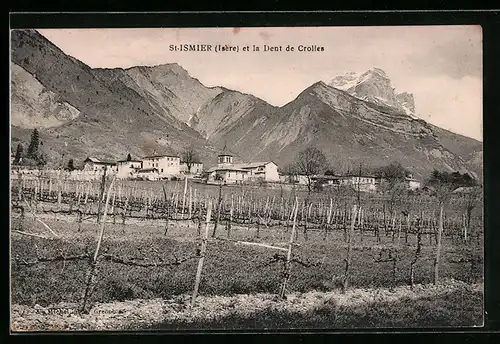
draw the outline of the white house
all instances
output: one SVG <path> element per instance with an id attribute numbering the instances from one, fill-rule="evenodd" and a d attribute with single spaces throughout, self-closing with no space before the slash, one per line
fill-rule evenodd
<path id="1" fill-rule="evenodd" d="M 168 178 L 174 176 L 180 175 L 180 157 L 175 155 L 154 155 L 142 158 L 142 169 L 147 170 L 156 168 L 158 170 L 159 178 Z"/>
<path id="2" fill-rule="evenodd" d="M 279 182 L 280 180 L 278 172 L 278 167 L 273 161 L 266 162 L 255 162 L 249 163 L 235 164 L 234 167 L 250 171 L 248 178 L 254 180 L 262 180 L 270 182 Z"/>
<path id="3" fill-rule="evenodd" d="M 339 178 L 339 184 L 342 185 L 348 185 L 354 187 L 356 190 L 359 186 L 359 191 L 375 191 L 376 189 L 376 178 L 372 176 L 359 176 L 349 175 L 347 176 L 343 176 Z"/>
<path id="4" fill-rule="evenodd" d="M 405 180 L 406 184 L 408 188 L 408 189 L 413 190 L 419 189 L 421 187 L 421 183 L 417 180 L 411 177 L 407 177 Z"/>
<path id="5" fill-rule="evenodd" d="M 318 176 L 314 176 L 311 178 L 313 182 L 320 184 L 323 186 L 332 185 L 340 185 L 340 179 L 341 177 L 329 175 L 316 175 Z"/>
<path id="6" fill-rule="evenodd" d="M 116 173 L 117 171 L 117 164 L 114 162 L 106 161 L 96 158 L 92 157 L 88 157 L 88 158 L 84 160 L 84 166 L 83 170 L 85 171 L 92 172 L 98 172 L 103 171 L 106 167 L 107 169 L 107 173 Z"/>
<path id="7" fill-rule="evenodd" d="M 146 180 L 152 180 L 152 181 L 160 179 L 160 174 L 158 169 L 156 168 L 146 168 L 144 169 L 139 169 L 133 172 L 132 174 L 132 178 L 134 178 Z"/>
<path id="8" fill-rule="evenodd" d="M 250 171 L 243 169 L 228 166 L 226 167 L 214 167 L 208 170 L 209 174 L 208 181 L 213 182 L 221 182 L 227 184 L 240 184 L 248 180 L 248 178 Z"/>
<path id="9" fill-rule="evenodd" d="M 203 163 L 199 162 L 191 163 L 191 166 L 189 170 L 186 162 L 181 162 L 180 165 L 180 171 L 181 173 L 190 174 L 199 174 L 203 172 Z"/>
<path id="10" fill-rule="evenodd" d="M 124 179 L 128 178 L 133 177 L 133 174 L 142 168 L 142 161 L 140 160 L 122 160 L 117 162 L 117 178 Z"/>
<path id="11" fill-rule="evenodd" d="M 280 182 L 285 183 L 296 184 L 303 185 L 307 185 L 308 181 L 308 180 L 307 176 L 303 175 L 280 175 L 279 178 Z"/>

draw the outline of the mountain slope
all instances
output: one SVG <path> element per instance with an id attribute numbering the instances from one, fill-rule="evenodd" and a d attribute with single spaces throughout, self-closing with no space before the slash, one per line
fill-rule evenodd
<path id="1" fill-rule="evenodd" d="M 429 124 L 415 116 L 415 105 L 413 95 L 406 93 L 396 93 L 384 71 L 374 68 L 362 74 L 351 73 L 335 78 L 330 86 L 319 81 L 300 93 L 296 99 L 281 107 L 275 107 L 252 95 L 219 87 L 206 87 L 176 63 L 159 66 L 105 69 L 94 69 L 67 55 L 34 30 L 12 30 L 11 35 L 12 49 L 11 72 L 11 135 L 13 144 L 20 142 L 28 143 L 32 128 L 39 128 L 44 150 L 48 153 L 53 165 L 73 157 L 78 162 L 90 155 L 111 159 L 124 158 L 128 152 L 135 156 L 167 152 L 180 152 L 188 145 L 194 145 L 206 167 L 215 165 L 217 151 L 225 145 L 245 161 L 273 160 L 281 167 L 293 161 L 298 152 L 310 146 L 315 146 L 323 150 L 337 172 L 358 168 L 360 161 L 366 167 L 380 166 L 396 160 L 414 172 L 415 176 L 424 178 L 434 169 L 469 171 L 482 175 L 482 144 L 478 141 L 455 134 Z"/>
<path id="2" fill-rule="evenodd" d="M 148 99 L 126 84 L 124 70 L 94 70 L 77 60 L 65 54 L 58 48 L 34 30 L 13 30 L 11 34 L 12 52 L 12 61 L 34 77 L 47 90 L 56 95 L 58 101 L 81 111 L 78 116 L 56 127 L 42 128 L 41 134 L 51 140 L 53 150 L 49 154 L 53 162 L 59 161 L 62 154 L 80 160 L 89 155 L 97 155 L 106 158 L 121 158 L 129 152 L 139 156 L 155 152 L 180 151 L 188 144 L 195 144 L 204 160 L 211 163 L 215 158 L 215 151 L 198 132 L 178 120 L 172 115 L 152 106 Z M 18 124 L 21 133 L 26 127 L 26 114 L 13 107 L 11 113 L 13 128 Z M 13 94 L 21 95 L 13 79 Z M 30 100 L 36 102 L 36 96 Z"/>
<path id="3" fill-rule="evenodd" d="M 11 103 L 12 113 L 16 115 L 11 118 L 12 125 L 28 128 L 46 128 L 58 126 L 68 121 L 76 118 L 80 114 L 79 110 L 61 99 L 58 95 L 44 87 L 36 78 L 21 67 L 16 64 L 11 62 L 10 68 L 12 89 L 11 96 Z"/>
<path id="4" fill-rule="evenodd" d="M 238 154 L 247 156 L 249 160 L 262 160 L 273 159 L 280 167 L 292 162 L 299 151 L 309 146 L 315 146 L 323 150 L 335 169 L 340 172 L 349 169 L 355 169 L 361 161 L 365 167 L 380 166 L 396 160 L 412 170 L 417 177 L 424 178 L 435 168 L 449 170 L 469 171 L 466 161 L 443 145 L 431 126 L 424 121 L 412 118 L 397 109 L 381 106 L 355 98 L 346 92 L 331 87 L 322 82 L 318 82 L 302 92 L 296 99 L 282 107 L 266 113 L 261 113 L 260 117 L 250 120 L 245 117 L 241 118 L 223 138 Z"/>
<path id="5" fill-rule="evenodd" d="M 213 142 L 222 142 L 223 140 L 232 139 L 226 137 L 230 131 L 238 130 L 237 126 L 241 126 L 244 128 L 255 126 L 257 122 L 265 119 L 266 114 L 271 113 L 277 108 L 256 97 L 235 91 L 225 89 L 213 99 L 201 107 L 197 115 L 192 121 L 192 127 L 198 130 L 208 139 Z"/>
<path id="6" fill-rule="evenodd" d="M 135 67 L 127 69 L 126 72 L 137 85 L 134 89 L 144 96 L 151 96 L 151 104 L 158 103 L 162 109 L 184 123 L 189 124 L 192 117 L 196 115 L 202 105 L 222 92 L 220 87 L 208 88 L 203 85 L 196 79 L 191 77 L 186 70 L 185 70 L 176 63 L 152 67 Z"/>

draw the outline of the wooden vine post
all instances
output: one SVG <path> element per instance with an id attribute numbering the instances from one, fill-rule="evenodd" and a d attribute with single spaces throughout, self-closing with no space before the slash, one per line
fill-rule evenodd
<path id="1" fill-rule="evenodd" d="M 100 191 L 98 200 L 97 219 L 97 223 L 101 223 L 101 212 L 102 202 L 105 190 L 106 177 L 107 167 L 105 167 L 104 170 L 101 182 Z"/>
<path id="2" fill-rule="evenodd" d="M 353 206 L 350 230 L 349 228 L 347 239 L 348 239 L 347 246 L 347 252 L 345 260 L 344 258 L 345 264 L 345 271 L 342 288 L 342 293 L 345 293 L 348 287 L 349 276 L 350 270 L 351 258 L 352 240 L 355 224 L 357 212 L 357 206 L 355 203 Z"/>
<path id="3" fill-rule="evenodd" d="M 186 209 L 186 203 L 187 185 L 187 175 L 185 175 L 184 181 L 184 185 L 182 209 L 182 219 L 186 218 L 185 217 Z"/>
<path id="4" fill-rule="evenodd" d="M 94 255 L 90 262 L 90 266 L 87 278 L 85 291 L 81 309 L 81 312 L 86 312 L 88 300 L 93 282 L 94 277 L 97 264 L 97 260 L 104 233 L 106 218 L 108 210 L 108 206 L 110 198 L 110 193 L 114 184 L 116 175 L 112 180 L 108 189 L 106 199 L 104 211 L 103 216 L 103 220 L 100 224 L 100 231 Z"/>
<path id="5" fill-rule="evenodd" d="M 414 277 L 415 273 L 415 265 L 420 257 L 421 253 L 422 243 L 422 229 L 421 227 L 417 227 L 417 239 L 416 248 L 415 252 L 414 257 L 410 263 L 410 285 L 411 289 L 413 289 L 415 284 L 414 281 L 415 281 Z"/>
<path id="6" fill-rule="evenodd" d="M 288 247 L 287 258 L 285 266 L 284 277 L 280 293 L 280 298 L 285 298 L 286 287 L 290 276 L 291 266 L 291 262 L 292 248 L 294 244 L 295 233 L 296 229 L 296 223 L 299 204 L 298 206 L 298 200 L 296 197 L 295 204 L 294 214 L 293 221 L 292 230 Z"/>
<path id="7" fill-rule="evenodd" d="M 166 193 L 165 185 L 162 185 L 163 192 L 164 198 L 164 205 L 165 227 L 164 235 L 167 235 L 169 223 L 169 206 L 167 198 L 167 191 Z"/>
<path id="8" fill-rule="evenodd" d="M 227 237 L 230 238 L 231 234 L 231 224 L 233 220 L 233 213 L 234 203 L 233 194 L 231 194 L 231 206 L 230 211 L 229 220 L 227 224 Z"/>
<path id="9" fill-rule="evenodd" d="M 443 215 L 444 205 L 441 201 L 440 208 L 439 219 L 437 235 L 437 241 L 435 257 L 434 264 L 434 278 L 433 283 L 436 285 L 439 279 L 439 266 L 440 262 L 441 246 L 443 227 Z"/>
<path id="10" fill-rule="evenodd" d="M 203 266 L 206 250 L 208 238 L 209 230 L 209 226 L 211 218 L 212 206 L 212 200 L 210 199 L 208 203 L 207 213 L 206 218 L 206 226 L 203 238 L 202 239 L 200 251 L 200 257 L 198 263 L 197 272 L 196 274 L 194 287 L 191 302 L 191 306 L 194 306 L 198 293 L 201 277 Z"/>
<path id="11" fill-rule="evenodd" d="M 217 204 L 217 212 L 215 220 L 214 228 L 212 233 L 212 237 L 214 237 L 216 236 L 216 232 L 220 219 L 221 210 L 222 202 L 222 184 L 220 184 L 219 187 L 219 192 Z"/>

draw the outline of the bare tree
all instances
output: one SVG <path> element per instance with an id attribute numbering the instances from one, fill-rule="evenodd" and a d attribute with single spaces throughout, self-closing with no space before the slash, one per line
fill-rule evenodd
<path id="1" fill-rule="evenodd" d="M 326 158 L 322 151 L 314 147 L 309 147 L 298 154 L 294 163 L 296 167 L 298 174 L 306 176 L 307 182 L 308 193 L 304 203 L 305 210 L 304 227 L 303 231 L 305 240 L 308 238 L 307 233 L 308 212 L 309 206 L 309 200 L 312 189 L 312 177 L 323 172 L 328 166 Z"/>
<path id="2" fill-rule="evenodd" d="M 441 172 L 434 170 L 431 175 L 426 184 L 433 192 L 439 202 L 439 217 L 437 239 L 437 243 L 434 264 L 434 284 L 437 284 L 439 277 L 439 268 L 441 251 L 443 226 L 443 218 L 444 208 L 448 203 L 451 198 L 454 191 L 462 186 L 468 186 L 469 181 L 463 180 L 463 175 L 457 172 L 451 173 Z"/>
<path id="3" fill-rule="evenodd" d="M 193 146 L 189 146 L 183 151 L 182 156 L 182 162 L 185 163 L 188 169 L 188 173 L 191 173 L 191 169 L 192 167 L 195 163 L 199 163 L 199 158 L 197 153 Z"/>
<path id="4" fill-rule="evenodd" d="M 388 165 L 378 168 L 375 172 L 376 176 L 380 177 L 382 180 L 380 186 L 381 191 L 389 196 L 388 200 L 390 217 L 392 218 L 394 213 L 394 208 L 404 193 L 406 189 L 405 180 L 409 173 L 399 162 L 394 162 Z"/>
<path id="5" fill-rule="evenodd" d="M 297 167 L 294 163 L 291 163 L 287 165 L 281 170 L 281 173 L 287 177 L 287 182 L 291 183 L 295 183 L 296 182 L 296 178 L 298 174 Z"/>
<path id="6" fill-rule="evenodd" d="M 295 165 L 299 174 L 306 176 L 307 179 L 308 195 L 312 192 L 312 177 L 323 172 L 328 166 L 326 158 L 323 152 L 317 148 L 313 147 L 309 147 L 298 154 L 295 162 Z"/>

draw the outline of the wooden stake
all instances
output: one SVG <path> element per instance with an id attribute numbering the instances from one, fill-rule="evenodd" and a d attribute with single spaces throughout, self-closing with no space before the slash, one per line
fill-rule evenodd
<path id="1" fill-rule="evenodd" d="M 81 309 L 82 313 L 86 311 L 86 307 L 90 293 L 91 288 L 97 264 L 97 260 L 104 233 L 106 219 L 107 215 L 108 207 L 110 196 L 110 192 L 113 186 L 115 180 L 114 176 L 108 189 L 103 216 L 103 220 L 100 224 L 100 231 L 95 252 L 92 260 L 88 275 L 84 297 Z"/>
<path id="2" fill-rule="evenodd" d="M 192 295 L 191 306 L 194 306 L 196 298 L 198 294 L 199 286 L 201 278 L 202 271 L 206 250 L 207 243 L 208 239 L 209 230 L 209 226 L 211 218 L 212 206 L 212 201 L 209 199 L 206 220 L 206 226 L 203 238 L 201 243 L 200 256 L 198 263 L 197 271 L 195 279 L 194 289 Z"/>
<path id="3" fill-rule="evenodd" d="M 106 177 L 107 168 L 105 168 L 103 174 L 101 181 L 101 185 L 100 190 L 98 201 L 97 218 L 97 223 L 100 223 L 101 219 L 101 213 L 102 201 L 105 193 L 105 189 Z"/>
<path id="4" fill-rule="evenodd" d="M 436 251 L 435 255 L 434 266 L 434 279 L 433 283 L 436 285 L 439 279 L 439 269 L 440 259 L 441 249 L 441 245 L 443 226 L 443 210 L 444 206 L 442 203 L 440 206 L 439 222 L 438 226 L 437 241 Z"/>
<path id="5" fill-rule="evenodd" d="M 280 294 L 281 299 L 285 298 L 286 287 L 290 276 L 291 264 L 292 247 L 293 247 L 296 229 L 296 224 L 298 209 L 298 198 L 296 198 L 295 203 L 296 205 L 294 211 L 293 223 L 292 227 L 292 231 L 288 248 L 286 264 L 285 267 L 284 278 L 281 289 Z"/>
<path id="6" fill-rule="evenodd" d="M 189 189 L 189 196 L 188 213 L 188 218 L 191 219 L 192 217 L 192 186 L 190 186 Z"/>
<path id="7" fill-rule="evenodd" d="M 186 203 L 187 184 L 187 176 L 185 176 L 184 181 L 183 202 L 182 200 L 182 218 L 184 219 L 186 211 L 185 205 Z"/>
<path id="8" fill-rule="evenodd" d="M 345 271 L 342 289 L 342 292 L 345 293 L 348 287 L 351 260 L 352 238 L 355 225 L 357 211 L 356 207 L 358 206 L 354 203 L 352 213 L 350 231 L 349 229 L 348 236 L 348 241 L 346 258 L 344 259 L 345 263 Z"/>
<path id="9" fill-rule="evenodd" d="M 230 238 L 232 222 L 233 220 L 233 209 L 234 205 L 233 194 L 231 194 L 231 205 L 229 219 L 227 230 L 228 230 L 227 234 L 228 238 Z"/>

